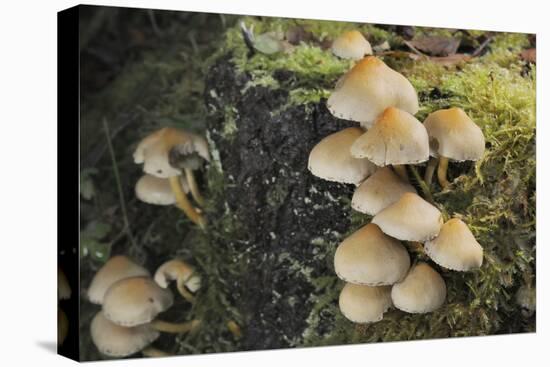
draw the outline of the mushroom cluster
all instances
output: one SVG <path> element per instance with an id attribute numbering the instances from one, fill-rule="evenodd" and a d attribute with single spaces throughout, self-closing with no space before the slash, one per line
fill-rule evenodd
<path id="1" fill-rule="evenodd" d="M 159 314 L 169 309 L 174 303 L 172 292 L 167 288 L 170 280 L 176 280 L 180 293 L 188 300 L 193 300 L 190 292 L 196 292 L 200 287 L 200 278 L 189 265 L 178 259 L 171 260 L 160 266 L 152 278 L 148 270 L 134 262 L 126 256 L 119 255 L 111 258 L 95 275 L 87 291 L 89 301 L 102 307 L 91 322 L 91 333 L 92 341 L 102 354 L 112 357 L 125 357 L 140 352 L 145 356 L 164 356 L 169 354 L 150 346 L 159 336 L 161 332 L 172 333 L 183 333 L 196 330 L 200 323 L 199 319 L 180 323 L 167 322 L 157 318 Z"/>
<path id="2" fill-rule="evenodd" d="M 439 158 L 438 178 L 442 189 L 447 187 L 446 171 L 449 161 L 479 160 L 484 154 L 485 144 L 482 130 L 458 107 L 432 112 L 422 124 L 414 116 L 419 110 L 417 93 L 411 83 L 402 75 L 374 56 L 361 57 L 370 52 L 356 32 L 350 32 L 333 42 L 333 53 L 340 57 L 360 59 L 337 83 L 327 102 L 328 109 L 335 117 L 358 122 L 360 126 L 347 128 L 325 137 L 309 153 L 308 168 L 312 174 L 325 180 L 356 185 L 350 206 L 355 210 L 372 216 L 372 220 L 340 243 L 335 252 L 334 266 L 337 276 L 346 282 L 339 296 L 339 307 L 345 317 L 355 323 L 370 323 L 382 320 L 384 313 L 391 307 L 410 313 L 425 313 L 434 311 L 444 304 L 447 290 L 444 278 L 434 269 L 438 266 L 457 271 L 467 271 L 479 268 L 483 260 L 483 250 L 465 223 L 459 218 L 448 219 L 435 202 L 423 199 L 409 180 L 407 167 L 428 162 L 423 183 L 415 168 L 411 167 L 420 188 L 429 187 Z M 416 259 L 412 261 L 404 242 L 424 253 L 435 265 Z"/>

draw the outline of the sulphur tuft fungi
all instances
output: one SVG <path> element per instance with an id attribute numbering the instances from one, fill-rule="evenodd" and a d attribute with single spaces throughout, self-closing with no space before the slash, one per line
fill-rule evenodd
<path id="1" fill-rule="evenodd" d="M 178 259 L 174 259 L 166 262 L 158 268 L 154 276 L 155 281 L 161 288 L 167 288 L 170 282 L 174 280 L 176 281 L 177 288 L 180 294 L 186 299 L 191 302 L 194 302 L 194 297 L 191 292 L 195 292 L 201 288 L 201 279 L 199 275 L 197 275 L 192 267 L 183 261 Z"/>
<path id="2" fill-rule="evenodd" d="M 468 271 L 481 267 L 483 260 L 483 250 L 465 223 L 461 220 L 457 218 L 453 218 L 442 225 L 439 235 L 435 238 L 425 243 L 425 253 L 436 263 L 445 268 L 457 271 Z"/>
<path id="3" fill-rule="evenodd" d="M 363 133 L 362 129 L 355 127 L 350 127 L 330 135 L 321 140 L 311 151 L 309 156 L 308 167 L 312 174 L 325 180 L 351 184 L 358 184 L 371 174 L 376 170 L 376 166 L 367 160 L 352 157 L 350 153 L 349 148 L 354 141 Z"/>
<path id="4" fill-rule="evenodd" d="M 177 203 L 176 198 L 170 184 L 169 180 L 146 174 L 140 178 L 136 184 L 135 189 L 136 197 L 143 202 L 154 205 L 173 205 Z M 180 176 L 180 182 L 184 193 L 189 193 L 189 188 L 186 179 Z"/>
<path id="5" fill-rule="evenodd" d="M 440 230 L 443 221 L 441 212 L 435 207 L 414 193 L 408 192 L 402 195 L 400 199 L 380 212 L 372 219 L 372 223 L 377 224 L 384 233 L 399 240 L 425 242 L 437 236 Z"/>
<path id="6" fill-rule="evenodd" d="M 482 131 L 462 109 L 454 107 L 447 109 L 439 110 L 432 113 L 424 120 L 424 125 L 428 133 L 430 141 L 430 152 L 432 156 L 439 157 L 438 178 L 440 185 L 444 188 L 450 184 L 447 178 L 447 170 L 449 159 L 460 162 L 465 161 L 476 161 L 482 158 L 485 148 L 485 139 Z M 429 182 L 431 179 L 431 174 L 429 172 L 426 177 Z"/>
<path id="7" fill-rule="evenodd" d="M 446 296 L 446 286 L 444 280 L 435 270 L 425 263 L 419 263 L 413 266 L 403 281 L 393 285 L 391 292 L 391 296 L 393 304 L 396 308 L 409 313 L 426 313 L 431 312 L 439 308 L 444 303 Z"/>
<path id="8" fill-rule="evenodd" d="M 146 137 L 139 143 L 133 155 L 135 163 L 142 164 L 145 173 L 161 178 L 168 179 L 178 205 L 193 222 L 204 228 L 205 220 L 191 204 L 182 188 L 179 176 L 184 173 L 191 192 L 198 204 L 202 205 L 204 201 L 198 189 L 193 171 L 199 168 L 203 160 L 209 161 L 210 157 L 206 140 L 201 136 L 173 128 L 163 128 Z"/>
<path id="9" fill-rule="evenodd" d="M 335 117 L 360 122 L 363 127 L 370 128 L 378 116 L 388 107 L 395 107 L 414 115 L 418 110 L 418 98 L 415 89 L 404 76 L 390 68 L 378 58 L 370 56 L 360 61 L 338 81 L 335 89 L 328 99 L 327 104 L 328 109 Z"/>
<path id="10" fill-rule="evenodd" d="M 334 261 L 335 270 L 339 278 L 350 283 L 373 286 L 390 285 L 400 281 L 406 274 L 410 265 L 410 260 L 408 252 L 405 248 L 399 241 L 384 234 L 377 225 L 369 223 L 358 230 L 344 240 L 338 247 L 335 254 Z"/>
<path id="11" fill-rule="evenodd" d="M 343 315 L 349 320 L 355 323 L 372 323 L 382 320 L 384 313 L 392 306 L 391 297 L 391 286 L 374 287 L 347 283 L 342 290 L 339 297 L 339 308 Z"/>
<path id="12" fill-rule="evenodd" d="M 370 44 L 360 32 L 356 30 L 352 30 L 344 33 L 338 37 L 333 41 L 331 49 L 334 55 L 344 59 L 348 59 L 357 60 L 361 59 L 366 55 L 372 55 L 372 49 Z"/>
<path id="13" fill-rule="evenodd" d="M 357 187 L 353 195 L 351 204 L 352 208 L 359 212 L 371 215 L 375 215 L 385 208 L 399 200 L 403 194 L 408 192 L 412 193 L 416 193 L 415 188 L 411 185 L 403 180 L 388 167 L 382 167 Z"/>

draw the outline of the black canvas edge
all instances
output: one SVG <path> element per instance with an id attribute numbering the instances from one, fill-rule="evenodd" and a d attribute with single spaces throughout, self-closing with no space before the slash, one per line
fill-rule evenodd
<path id="1" fill-rule="evenodd" d="M 79 311 L 80 306 L 79 263 L 79 176 L 79 149 L 80 143 L 79 124 L 79 102 L 80 98 L 79 87 L 79 5 L 57 13 L 57 88 L 57 132 L 58 144 L 57 148 L 58 180 L 58 222 L 57 226 L 58 240 L 58 266 L 65 273 L 72 291 L 70 299 L 60 301 L 58 305 L 66 314 L 69 321 L 69 331 L 64 342 L 57 350 L 58 354 L 80 362 Z"/>

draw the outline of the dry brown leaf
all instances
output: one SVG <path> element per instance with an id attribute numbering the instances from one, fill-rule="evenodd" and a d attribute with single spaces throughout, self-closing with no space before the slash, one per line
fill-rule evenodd
<path id="1" fill-rule="evenodd" d="M 403 42 L 415 52 L 420 51 L 427 54 L 431 56 L 447 56 L 455 54 L 460 44 L 460 39 L 453 38 L 449 37 L 433 36 L 422 36 L 414 39 L 410 41 L 405 41 Z"/>
<path id="2" fill-rule="evenodd" d="M 520 53 L 520 57 L 525 61 L 531 63 L 536 63 L 536 48 L 530 48 L 524 50 Z"/>

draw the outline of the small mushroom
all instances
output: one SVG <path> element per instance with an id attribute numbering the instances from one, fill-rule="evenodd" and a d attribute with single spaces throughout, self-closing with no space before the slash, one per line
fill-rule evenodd
<path id="1" fill-rule="evenodd" d="M 205 223 L 204 219 L 191 204 L 183 191 L 178 177 L 184 172 L 191 192 L 198 204 L 203 205 L 204 201 L 198 189 L 193 171 L 200 167 L 202 160 L 209 161 L 210 157 L 206 140 L 201 136 L 173 128 L 163 128 L 146 137 L 139 143 L 134 153 L 134 161 L 139 164 L 143 163 L 144 172 L 157 177 L 168 179 L 177 201 L 178 205 L 193 222 L 204 228 Z"/>
<path id="2" fill-rule="evenodd" d="M 342 290 L 339 297 L 339 308 L 343 315 L 349 320 L 355 323 L 372 323 L 382 320 L 384 313 L 392 306 L 391 297 L 391 286 L 374 287 L 347 283 Z"/>
<path id="3" fill-rule="evenodd" d="M 449 159 L 457 161 L 476 161 L 482 158 L 485 148 L 485 139 L 482 131 L 462 109 L 454 107 L 447 109 L 439 110 L 432 113 L 424 120 L 424 125 L 428 133 L 430 141 L 430 153 L 435 157 L 439 157 L 438 178 L 440 185 L 444 188 L 450 185 L 446 177 Z M 430 181 L 432 177 L 427 177 Z"/>
<path id="4" fill-rule="evenodd" d="M 392 301 L 395 307 L 403 311 L 410 313 L 426 313 L 431 312 L 439 308 L 444 303 L 446 296 L 446 286 L 442 277 L 426 263 L 421 262 L 413 266 L 403 281 L 393 285 L 391 292 Z"/>
<path id="5" fill-rule="evenodd" d="M 435 207 L 414 193 L 407 192 L 401 196 L 399 200 L 386 208 L 374 216 L 372 223 L 377 224 L 384 233 L 399 240 L 425 242 L 437 236 L 440 230 L 443 221 L 441 212 Z"/>
<path id="6" fill-rule="evenodd" d="M 118 255 L 108 260 L 96 274 L 92 280 L 87 292 L 88 298 L 93 304 L 102 304 L 103 302 L 106 291 L 115 283 L 120 280 L 131 277 L 142 276 L 150 276 L 149 271 L 141 266 L 135 263 L 126 256 Z"/>
<path id="7" fill-rule="evenodd" d="M 434 262 L 446 268 L 457 271 L 466 271 L 479 268 L 482 264 L 483 260 L 483 250 L 465 223 L 456 217 L 443 224 L 438 236 L 432 240 L 425 243 L 425 252 Z"/>
<path id="8" fill-rule="evenodd" d="M 176 197 L 172 191 L 170 183 L 168 179 L 159 178 L 151 175 L 146 174 L 139 179 L 135 187 L 135 192 L 138 199 L 146 203 L 156 205 L 172 205 L 176 204 Z M 181 185 L 183 190 L 186 194 L 190 191 L 187 182 L 183 177 L 179 176 Z"/>
<path id="9" fill-rule="evenodd" d="M 335 270 L 339 278 L 350 283 L 373 286 L 390 285 L 400 281 L 406 274 L 410 265 L 410 259 L 407 250 L 399 241 L 384 234 L 377 225 L 369 223 L 358 230 L 344 240 L 338 247 L 335 254 L 334 261 Z"/>
<path id="10" fill-rule="evenodd" d="M 58 267 L 58 300 L 65 300 L 70 298 L 71 296 L 71 289 L 67 278 L 63 271 Z"/>
<path id="11" fill-rule="evenodd" d="M 69 328 L 69 322 L 67 316 L 64 311 L 60 308 L 58 306 L 58 319 L 57 317 L 58 325 L 58 331 L 57 342 L 58 346 L 61 346 L 64 342 L 68 334 Z"/>
<path id="12" fill-rule="evenodd" d="M 405 182 L 388 167 L 384 167 L 378 169 L 375 173 L 364 181 L 355 191 L 352 198 L 351 207 L 357 211 L 371 215 L 375 215 L 385 208 L 399 200 L 403 194 L 407 192 L 416 193 L 415 187 Z"/>
<path id="13" fill-rule="evenodd" d="M 358 184 L 375 171 L 376 166 L 365 159 L 358 159 L 351 156 L 349 148 L 354 141 L 363 133 L 362 129 L 355 127 L 350 127 L 330 135 L 321 140 L 311 151 L 309 156 L 308 167 L 312 174 L 323 179 L 343 183 Z"/>
<path id="14" fill-rule="evenodd" d="M 338 81 L 335 89 L 328 99 L 327 104 L 328 109 L 335 117 L 360 122 L 363 127 L 370 128 L 378 116 L 387 108 L 393 106 L 412 114 L 418 113 L 418 99 L 416 91 L 409 81 L 402 75 L 388 67 L 384 62 L 373 56 L 369 56 L 360 61 Z"/>
<path id="15" fill-rule="evenodd" d="M 352 30 L 344 33 L 334 40 L 331 48 L 334 55 L 344 59 L 348 59 L 357 60 L 362 59 L 366 55 L 372 55 L 372 49 L 370 44 L 360 32 L 356 30 Z"/>
<path id="16" fill-rule="evenodd" d="M 166 262 L 158 268 L 154 276 L 155 281 L 161 288 L 167 288 L 171 281 L 176 280 L 177 288 L 181 295 L 190 302 L 194 302 L 194 297 L 190 292 L 196 292 L 201 287 L 201 279 L 199 275 L 195 274 L 194 269 L 183 261 L 178 259 L 174 259 Z"/>

